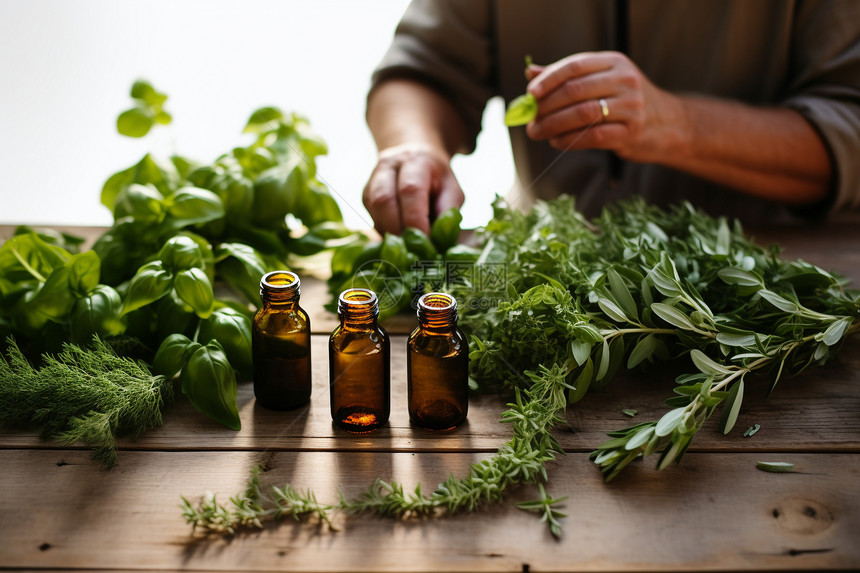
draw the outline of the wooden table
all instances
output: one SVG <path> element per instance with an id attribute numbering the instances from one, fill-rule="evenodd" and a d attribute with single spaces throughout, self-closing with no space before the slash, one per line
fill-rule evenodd
<path id="1" fill-rule="evenodd" d="M 513 502 L 537 497 L 533 485 L 513 489 L 505 502 L 478 513 L 439 519 L 396 521 L 374 517 L 336 517 L 339 533 L 291 520 L 224 539 L 194 536 L 179 514 L 180 495 L 196 499 L 209 490 L 224 500 L 243 489 L 250 467 L 263 462 L 270 468 L 262 477 L 263 485 L 290 483 L 299 488 L 313 488 L 322 501 L 336 501 L 338 487 L 349 497 L 367 488 L 376 475 L 412 487 L 420 481 L 427 492 L 451 473 L 463 476 L 470 464 L 492 454 L 509 434 L 498 420 L 505 401 L 496 395 L 473 398 L 467 424 L 443 436 L 409 427 L 405 391 L 405 334 L 412 324 L 409 316 L 389 325 L 392 336 L 392 414 L 389 426 L 369 435 L 354 436 L 333 428 L 328 407 L 326 337 L 335 317 L 322 315 L 323 284 L 306 280 L 303 303 L 313 314 L 314 389 L 310 408 L 281 414 L 256 407 L 250 383 L 239 385 L 240 432 L 229 431 L 202 416 L 182 399 L 168 411 L 164 426 L 135 441 L 121 442 L 118 467 L 101 472 L 84 449 L 40 442 L 34 435 L 3 431 L 0 438 L 0 568 L 23 570 L 374 571 L 459 571 L 860 569 L 860 339 L 849 340 L 834 363 L 783 381 L 768 400 L 765 381 L 750 384 L 735 431 L 722 437 L 713 418 L 694 440 L 682 464 L 657 473 L 654 458 L 634 463 L 608 486 L 587 456 L 608 431 L 631 423 L 621 408 L 638 408 L 637 420 L 657 419 L 674 383 L 665 373 L 620 376 L 607 390 L 590 394 L 567 413 L 567 424 L 556 433 L 568 454 L 549 467 L 551 496 L 568 496 L 563 538 L 557 541 L 533 515 L 516 509 Z M 785 254 L 840 272 L 860 285 L 860 233 L 854 225 L 818 229 L 759 233 L 764 242 L 776 241 L 785 246 Z M 799 472 L 778 475 L 755 469 L 758 460 L 793 462 Z M 751 439 L 741 436 L 754 423 L 762 427 Z M 11 231 L 0 227 L 0 239 Z"/>

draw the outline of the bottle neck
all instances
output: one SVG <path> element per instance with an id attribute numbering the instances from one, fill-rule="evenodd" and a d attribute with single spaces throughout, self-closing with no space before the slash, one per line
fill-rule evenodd
<path id="1" fill-rule="evenodd" d="M 301 282 L 297 274 L 288 271 L 273 271 L 263 276 L 260 285 L 260 296 L 265 307 L 275 307 L 281 309 L 290 309 L 298 306 L 300 295 L 300 286 Z"/>
<path id="2" fill-rule="evenodd" d="M 449 333 L 457 328 L 457 302 L 453 296 L 443 293 L 428 293 L 419 298 L 417 306 L 417 314 L 420 328 L 430 334 L 442 334 Z"/>
<path id="3" fill-rule="evenodd" d="M 353 330 L 369 330 L 377 326 L 379 309 L 377 295 L 368 289 L 353 288 L 342 292 L 338 300 L 338 312 L 342 327 Z"/>

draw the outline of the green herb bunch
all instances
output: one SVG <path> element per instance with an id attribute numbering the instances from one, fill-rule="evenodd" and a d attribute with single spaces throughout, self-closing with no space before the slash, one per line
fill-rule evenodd
<path id="1" fill-rule="evenodd" d="M 609 434 L 612 439 L 599 446 L 592 456 L 608 481 L 633 460 L 660 451 L 659 470 L 681 459 L 697 430 L 722 405 L 720 427 L 725 434 L 734 427 L 743 397 L 745 376 L 756 371 L 770 376 L 772 391 L 781 377 L 827 361 L 847 336 L 858 329 L 858 292 L 847 291 L 839 278 L 806 262 L 781 260 L 776 249 L 762 249 L 744 237 L 739 224 L 731 228 L 725 219 L 713 219 L 685 204 L 666 211 L 632 200 L 607 208 L 593 229 L 574 212 L 572 199 L 561 199 L 540 205 L 529 214 L 520 214 L 497 202 L 495 219 L 484 230 L 485 246 L 480 259 L 505 261 L 511 302 L 500 304 L 495 312 L 476 317 L 464 316 L 461 322 L 473 328 L 472 376 L 479 386 L 492 389 L 529 383 L 521 374 L 556 365 L 566 371 L 570 404 L 581 398 L 588 388 L 605 385 L 622 366 L 631 369 L 645 363 L 673 359 L 690 359 L 692 372 L 678 377 L 674 396 L 666 400 L 671 409 L 659 420 L 642 423 Z M 457 298 L 480 297 L 485 293 L 460 286 Z"/>
<path id="2" fill-rule="evenodd" d="M 363 235 L 350 243 L 339 247 L 334 251 L 331 263 L 331 276 L 327 282 L 332 301 L 325 307 L 332 312 L 336 312 L 337 298 L 342 291 L 351 288 L 366 288 L 375 291 L 380 299 L 380 318 L 384 319 L 401 311 L 412 304 L 416 295 L 423 294 L 434 283 L 445 282 L 447 264 L 454 263 L 473 262 L 481 251 L 470 246 L 458 244 L 462 216 L 456 206 L 441 214 L 433 222 L 429 236 L 415 227 L 407 227 L 399 236 L 387 232 L 381 240 L 373 241 Z"/>
<path id="3" fill-rule="evenodd" d="M 41 438 L 54 440 L 62 444 L 71 444 L 81 441 L 95 448 L 92 456 L 107 469 L 117 462 L 115 437 L 139 437 L 145 430 L 162 425 L 162 412 L 173 400 L 173 384 L 161 376 L 153 376 L 145 364 L 117 355 L 110 346 L 97 339 L 86 349 L 68 343 L 57 356 L 46 355 L 41 366 L 35 367 L 26 359 L 14 341 L 9 339 L 6 357 L 0 356 L 0 420 L 12 427 L 41 428 Z"/>
<path id="4" fill-rule="evenodd" d="M 316 173 L 316 158 L 328 152 L 325 142 L 311 130 L 307 118 L 267 106 L 253 112 L 243 131 L 252 138 L 247 146 L 234 148 L 206 165 L 176 154 L 164 160 L 148 153 L 138 163 L 109 177 L 102 189 L 101 201 L 113 213 L 114 225 L 96 240 L 92 250 L 80 253 L 81 240 L 57 233 L 21 227 L 12 238 L 0 245 L 0 337 L 14 336 L 26 356 L 35 361 L 40 354 L 58 352 L 70 341 L 84 347 L 96 336 L 108 339 L 119 335 L 135 340 L 160 375 L 179 376 L 182 391 L 200 411 L 233 430 L 241 427 L 236 402 L 238 376 L 251 376 L 251 315 L 259 300 L 259 278 L 268 271 L 289 267 L 302 257 L 357 239 L 358 235 L 345 228 L 338 205 Z M 132 86 L 133 107 L 119 115 L 116 128 L 122 135 L 142 137 L 156 124 L 168 125 L 173 119 L 165 109 L 167 96 L 142 79 Z M 215 283 L 225 283 L 237 296 L 215 297 Z M 65 404 L 49 401 L 42 405 L 45 412 L 63 412 Z"/>
<path id="5" fill-rule="evenodd" d="M 447 285 L 459 301 L 460 323 L 471 333 L 470 375 L 477 390 L 512 392 L 515 398 L 501 418 L 512 425 L 512 436 L 493 457 L 473 465 L 465 478 L 451 477 L 425 496 L 419 483 L 413 491 L 379 479 L 360 497 L 325 507 L 350 512 L 372 512 L 393 517 L 473 511 L 502 499 L 507 488 L 520 483 L 539 483 L 540 498 L 518 504 L 522 510 L 537 511 L 556 537 L 561 533 L 560 499 L 550 498 L 543 484 L 547 481 L 546 464 L 563 452 L 551 431 L 564 418 L 565 410 L 592 389 L 606 385 L 621 368 L 633 369 L 664 360 L 689 361 L 691 372 L 678 377 L 674 395 L 666 400 L 670 409 L 662 418 L 612 432 L 591 456 L 608 481 L 634 460 L 660 451 L 658 470 L 680 460 L 699 428 L 721 407 L 721 431 L 730 432 L 738 416 L 747 375 L 757 371 L 771 378 L 771 391 L 782 377 L 830 360 L 847 336 L 860 328 L 860 292 L 846 290 L 844 280 L 806 262 L 781 260 L 777 248 L 765 249 L 745 238 L 739 225 L 710 217 L 686 204 L 665 211 L 633 199 L 608 207 L 598 220 L 589 223 L 575 209 L 572 197 L 539 203 L 526 215 L 496 201 L 493 219 L 480 232 L 482 248 L 475 265 L 496 264 L 505 267 L 505 299 L 488 311 L 474 301 L 499 298 L 496 286 L 466 279 Z M 243 513 L 248 505 L 235 502 L 232 510 L 205 500 L 197 510 L 185 510 L 189 523 L 218 531 L 219 525 L 199 516 Z M 268 516 L 272 510 L 261 505 L 255 515 Z"/>

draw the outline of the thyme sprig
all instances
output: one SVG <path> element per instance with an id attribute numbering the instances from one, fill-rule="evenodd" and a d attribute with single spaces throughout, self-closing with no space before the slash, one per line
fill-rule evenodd
<path id="1" fill-rule="evenodd" d="M 483 505 L 501 501 L 507 489 L 515 484 L 547 482 L 546 464 L 556 458 L 561 449 L 549 430 L 562 419 L 560 415 L 566 405 L 567 373 L 563 368 L 555 367 L 528 374 L 532 385 L 528 390 L 517 393 L 515 402 L 509 404 L 502 421 L 512 424 L 513 436 L 492 457 L 472 465 L 466 478 L 457 478 L 452 474 L 429 495 L 423 494 L 420 483 L 410 492 L 397 482 L 387 482 L 378 477 L 365 492 L 350 500 L 341 493 L 338 505 L 320 503 L 312 491 L 299 493 L 288 484 L 283 488 L 271 487 L 271 495 L 263 495 L 259 481 L 260 468 L 254 468 L 246 490 L 240 495 L 230 498 L 229 504 L 219 504 L 214 494 L 208 493 L 195 505 L 183 496 L 181 506 L 184 519 L 192 526 L 209 532 L 234 534 L 242 527 L 262 527 L 265 520 L 276 520 L 288 515 L 297 518 L 313 514 L 321 522 L 334 529 L 329 513 L 335 509 L 350 514 L 371 513 L 399 519 L 478 510 Z M 553 510 L 546 514 L 553 535 L 560 535 L 559 518 L 564 516 Z M 553 504 L 557 501 L 547 497 L 541 485 L 541 503 Z"/>

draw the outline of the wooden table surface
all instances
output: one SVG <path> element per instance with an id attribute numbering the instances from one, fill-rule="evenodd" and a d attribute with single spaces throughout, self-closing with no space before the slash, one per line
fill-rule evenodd
<path id="1" fill-rule="evenodd" d="M 277 413 L 255 406 L 251 384 L 239 384 L 239 406 L 243 429 L 234 433 L 203 417 L 181 398 L 167 413 L 164 426 L 120 445 L 119 465 L 111 471 L 100 471 L 85 449 L 40 442 L 35 435 L 0 429 L 0 569 L 31 570 L 272 571 L 564 571 L 860 569 L 860 339 L 848 340 L 835 362 L 786 380 L 765 400 L 766 381 L 749 384 L 736 428 L 728 437 L 718 433 L 715 418 L 697 435 L 682 463 L 657 473 L 656 457 L 633 464 L 608 485 L 587 456 L 609 431 L 632 423 L 621 409 L 638 408 L 637 420 L 657 419 L 667 408 L 662 401 L 672 393 L 673 377 L 657 370 L 648 375 L 622 375 L 604 391 L 592 393 L 567 412 L 567 423 L 556 432 L 567 454 L 549 466 L 551 496 L 567 496 L 563 538 L 556 541 L 534 515 L 515 509 L 514 502 L 537 497 L 533 485 L 513 489 L 505 502 L 477 513 L 437 519 L 398 521 L 374 517 L 336 515 L 339 533 L 290 520 L 227 538 L 194 536 L 180 515 L 180 495 L 196 499 L 209 490 L 224 500 L 242 490 L 251 467 L 264 461 L 270 469 L 262 477 L 263 485 L 289 483 L 298 488 L 313 488 L 321 501 L 336 501 L 339 487 L 348 497 L 366 489 L 376 476 L 429 491 L 450 474 L 464 475 L 470 464 L 491 455 L 508 436 L 508 427 L 498 422 L 505 400 L 497 396 L 472 397 L 467 424 L 448 434 L 433 434 L 410 427 L 406 410 L 405 335 L 415 322 L 407 315 L 388 324 L 392 336 L 392 412 L 389 426 L 369 435 L 351 435 L 332 427 L 328 406 L 326 336 L 336 319 L 320 310 L 327 294 L 321 281 L 305 280 L 302 305 L 311 313 L 314 327 L 312 404 L 299 412 Z M 860 283 L 860 232 L 854 224 L 826 228 L 759 232 L 762 243 L 779 242 L 788 258 L 802 258 Z M 793 462 L 798 473 L 776 474 L 756 470 L 758 460 Z M 743 429 L 757 423 L 762 427 L 752 438 L 742 437 Z M 11 228 L 0 226 L 0 239 L 10 236 Z"/>

